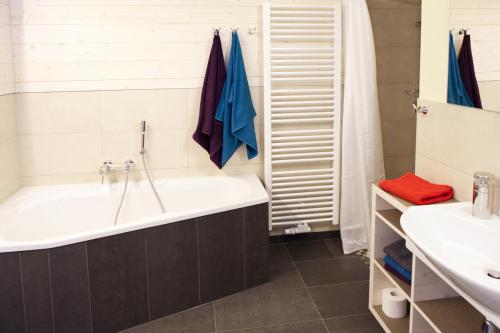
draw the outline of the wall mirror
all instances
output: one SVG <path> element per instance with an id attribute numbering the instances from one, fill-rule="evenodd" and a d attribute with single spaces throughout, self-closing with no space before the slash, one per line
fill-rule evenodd
<path id="1" fill-rule="evenodd" d="M 500 0 L 422 0 L 421 62 L 420 65 L 420 101 L 430 101 L 476 108 L 491 111 L 500 112 Z"/>
<path id="2" fill-rule="evenodd" d="M 447 103 L 455 104 L 487 110 L 500 112 L 500 0 L 450 0 L 448 17 L 449 31 L 448 78 Z"/>

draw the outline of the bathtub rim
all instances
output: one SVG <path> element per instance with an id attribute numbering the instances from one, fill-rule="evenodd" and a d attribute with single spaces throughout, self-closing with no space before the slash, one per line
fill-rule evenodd
<path id="1" fill-rule="evenodd" d="M 0 254 L 3 253 L 27 251 L 49 249 L 116 235 L 159 226 L 174 223 L 223 212 L 271 202 L 269 196 L 263 184 L 257 175 L 253 174 L 244 174 L 246 175 L 222 176 L 182 177 L 187 179 L 198 178 L 236 178 L 245 181 L 255 188 L 251 198 L 234 203 L 219 206 L 209 209 L 195 209 L 191 210 L 187 213 L 183 212 L 170 213 L 154 215 L 143 218 L 130 223 L 114 225 L 83 232 L 76 233 L 62 237 L 57 237 L 33 241 L 11 241 L 0 238 Z M 159 182 L 165 179 L 158 179 Z M 66 184 L 70 186 L 74 184 Z"/>

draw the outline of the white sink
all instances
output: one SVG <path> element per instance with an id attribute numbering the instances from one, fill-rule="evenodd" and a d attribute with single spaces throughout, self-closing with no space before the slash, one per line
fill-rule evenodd
<path id="1" fill-rule="evenodd" d="M 473 217 L 471 213 L 472 209 L 472 203 L 453 203 L 447 204 L 411 207 L 402 215 L 401 222 L 402 227 L 409 238 L 425 256 L 437 269 L 475 302 L 471 302 L 484 316 L 500 328 L 500 280 L 488 276 L 489 271 L 500 275 L 500 219 L 497 215 L 493 219 L 485 220 Z"/>

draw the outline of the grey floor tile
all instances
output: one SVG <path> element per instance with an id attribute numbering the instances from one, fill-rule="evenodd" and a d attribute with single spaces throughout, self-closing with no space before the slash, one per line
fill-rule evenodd
<path id="1" fill-rule="evenodd" d="M 249 329 L 233 331 L 227 331 L 225 332 L 238 333 L 305 333 L 303 332 L 312 333 L 328 333 L 327 329 L 325 328 L 325 324 L 321 321 L 312 321 L 308 322 L 290 324 L 264 327 L 260 328 Z"/>
<path id="2" fill-rule="evenodd" d="M 215 328 L 214 311 L 212 303 L 210 303 L 205 305 L 176 314 L 158 319 L 136 327 L 121 332 L 123 333 L 206 333 L 215 332 Z"/>
<path id="3" fill-rule="evenodd" d="M 344 254 L 342 246 L 342 243 L 340 238 L 329 238 L 331 239 L 327 239 L 323 240 L 323 241 L 333 256 L 334 257 L 336 257 L 355 256 L 355 253 L 349 254 Z"/>
<path id="4" fill-rule="evenodd" d="M 287 247 L 293 260 L 296 261 L 315 260 L 320 259 L 333 258 L 333 256 L 330 252 L 328 248 L 323 241 L 320 240 L 318 241 L 291 243 L 287 243 Z"/>
<path id="5" fill-rule="evenodd" d="M 269 282 L 265 283 L 253 288 L 249 289 L 244 292 L 257 292 L 278 290 L 295 289 L 303 288 L 304 285 L 300 276 L 298 272 L 293 263 L 287 263 L 285 264 L 275 265 L 270 267 L 270 278 Z"/>
<path id="6" fill-rule="evenodd" d="M 300 289 L 296 290 L 278 291 L 256 293 L 246 293 L 228 297 L 214 303 L 217 327 L 218 330 L 231 330 L 262 327 L 267 326 L 284 324 L 292 322 L 299 322 L 319 319 L 317 312 L 311 299 L 305 289 Z"/>
<path id="7" fill-rule="evenodd" d="M 370 313 L 366 315 L 354 316 L 339 318 L 330 319 L 325 321 L 326 324 L 330 333 L 382 333 L 384 332 L 376 320 Z"/>
<path id="8" fill-rule="evenodd" d="M 362 282 L 357 282 L 337 284 L 332 285 L 309 288 L 309 291 L 323 318 L 328 318 L 368 313 L 368 295 L 369 285 L 367 280 Z"/>
<path id="9" fill-rule="evenodd" d="M 368 268 L 361 259 L 355 256 L 350 257 L 346 257 L 327 260 L 297 262 L 296 265 L 304 281 L 307 286 L 314 286 L 346 282 L 369 280 L 369 270 Z"/>
<path id="10" fill-rule="evenodd" d="M 288 263 L 292 262 L 291 256 L 290 255 L 286 246 L 286 244 L 278 244 L 274 245 L 269 246 L 269 263 L 271 266 L 274 265 Z"/>

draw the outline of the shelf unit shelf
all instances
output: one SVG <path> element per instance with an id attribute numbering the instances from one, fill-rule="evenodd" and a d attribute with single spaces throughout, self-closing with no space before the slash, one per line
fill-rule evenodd
<path id="1" fill-rule="evenodd" d="M 402 214 L 402 212 L 397 209 L 389 209 L 385 210 L 378 210 L 375 214 L 387 224 L 397 232 L 400 236 L 404 237 L 404 232 L 402 228 L 400 223 L 400 219 Z"/>
<path id="2" fill-rule="evenodd" d="M 383 248 L 398 239 L 408 239 L 401 226 L 400 220 L 402 215 L 412 204 L 404 200 L 397 198 L 374 185 L 372 193 L 372 222 L 370 252 L 371 263 L 369 309 L 386 332 L 396 333 L 400 332 L 423 333 L 470 333 L 481 332 L 481 328 L 484 318 L 473 306 L 455 292 L 450 281 L 440 277 L 430 263 L 425 264 L 413 253 L 413 260 L 412 285 L 409 285 L 384 268 L 383 254 Z M 381 290 L 388 287 L 393 287 L 399 290 L 406 298 L 408 302 L 409 313 L 404 319 L 391 319 L 383 313 L 381 302 Z M 443 203 L 451 203 L 457 201 L 451 200 Z"/>
<path id="3" fill-rule="evenodd" d="M 392 273 L 388 271 L 384 268 L 384 260 L 379 258 L 377 258 L 374 263 L 379 266 L 380 270 L 387 276 L 390 281 L 404 293 L 406 298 L 410 300 L 411 292 L 411 285 L 409 285 L 400 279 Z"/>
<path id="4" fill-rule="evenodd" d="M 382 309 L 382 305 L 372 306 L 372 310 L 376 313 L 375 317 L 379 320 L 382 320 L 385 326 L 388 328 L 391 333 L 403 333 L 408 332 L 409 328 L 410 321 L 409 316 L 399 319 L 394 319 L 386 316 Z"/>
<path id="5" fill-rule="evenodd" d="M 415 305 L 426 318 L 429 321 L 441 332 L 467 333 L 476 332 L 480 332 L 481 326 L 484 320 L 483 316 L 465 300 L 461 297 L 448 298 L 416 302 Z"/>

